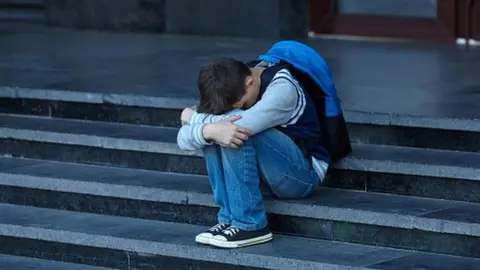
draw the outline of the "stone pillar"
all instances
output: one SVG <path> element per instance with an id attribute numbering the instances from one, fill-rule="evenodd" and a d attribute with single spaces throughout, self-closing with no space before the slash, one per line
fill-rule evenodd
<path id="1" fill-rule="evenodd" d="M 213 35 L 251 37 L 284 38 L 303 38 L 308 36 L 308 0 L 165 0 L 166 28 L 166 32 L 170 33 L 181 34 Z"/>
<path id="2" fill-rule="evenodd" d="M 89 28 L 103 30 L 130 31 L 143 31 L 164 32 L 164 0 L 45 0 L 46 24 L 52 26 L 76 28 Z"/>

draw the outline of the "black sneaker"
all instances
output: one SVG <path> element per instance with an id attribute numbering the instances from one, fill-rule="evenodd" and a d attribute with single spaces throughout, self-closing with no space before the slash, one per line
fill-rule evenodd
<path id="1" fill-rule="evenodd" d="M 274 238 L 267 226 L 263 229 L 255 231 L 248 231 L 242 230 L 234 227 L 230 227 L 225 229 L 219 234 L 210 239 L 210 245 L 217 247 L 226 248 L 239 248 L 262 243 L 270 241 Z"/>
<path id="2" fill-rule="evenodd" d="M 196 236 L 195 240 L 197 243 L 206 244 L 210 244 L 210 239 L 219 234 L 225 229 L 231 226 L 228 224 L 217 224 L 206 231 L 201 233 Z"/>

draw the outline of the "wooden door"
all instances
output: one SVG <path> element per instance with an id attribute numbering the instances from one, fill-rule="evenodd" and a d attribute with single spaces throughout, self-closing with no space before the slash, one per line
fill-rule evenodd
<path id="1" fill-rule="evenodd" d="M 444 42 L 453 42 L 467 30 L 466 19 L 470 20 L 469 24 L 471 35 L 475 37 L 480 35 L 480 5 L 478 0 L 427 0 L 434 4 L 433 9 L 422 14 L 413 14 L 419 10 L 415 8 L 414 4 L 418 4 L 420 0 L 393 0 L 310 0 L 310 27 L 313 32 L 319 34 L 351 35 L 358 36 L 393 38 L 424 40 Z M 403 5 L 402 9 L 391 8 L 390 14 L 382 14 L 378 12 L 356 12 L 352 10 L 345 12 L 345 6 L 342 11 L 342 4 L 349 3 L 355 3 L 358 7 L 370 1 L 383 1 L 378 3 L 388 8 L 388 5 Z M 398 10 L 405 10 L 404 14 L 392 14 Z M 470 17 L 465 16 L 470 10 Z"/>
<path id="2" fill-rule="evenodd" d="M 457 14 L 458 18 L 457 27 L 457 36 L 464 38 L 472 38 L 480 42 L 480 0 L 463 0 L 459 1 L 457 0 Z"/>

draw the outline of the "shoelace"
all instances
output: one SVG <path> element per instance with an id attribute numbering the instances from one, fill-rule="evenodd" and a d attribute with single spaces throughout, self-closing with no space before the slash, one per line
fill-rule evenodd
<path id="1" fill-rule="evenodd" d="M 230 227 L 230 228 L 224 230 L 223 233 L 229 236 L 232 236 L 239 232 L 240 230 L 237 228 Z"/>
<path id="2" fill-rule="evenodd" d="M 214 232 L 218 232 L 222 230 L 223 230 L 226 225 L 224 224 L 218 224 L 216 225 L 211 228 L 210 227 L 210 231 Z"/>

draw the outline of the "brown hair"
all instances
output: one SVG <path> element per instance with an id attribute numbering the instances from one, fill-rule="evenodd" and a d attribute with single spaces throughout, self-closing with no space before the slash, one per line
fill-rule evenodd
<path id="1" fill-rule="evenodd" d="M 233 104 L 240 100 L 245 93 L 245 81 L 247 77 L 251 75 L 251 70 L 247 65 L 240 61 L 229 58 L 224 58 L 212 62 L 200 70 L 197 81 L 197 86 L 200 93 L 200 103 L 198 107 L 198 112 L 202 113 L 217 114 L 221 114 L 229 111 L 233 109 Z"/>

